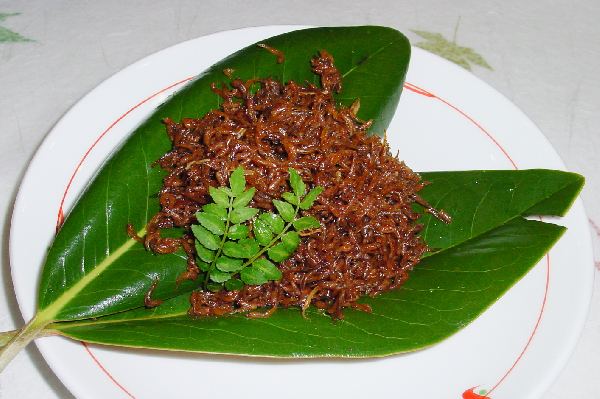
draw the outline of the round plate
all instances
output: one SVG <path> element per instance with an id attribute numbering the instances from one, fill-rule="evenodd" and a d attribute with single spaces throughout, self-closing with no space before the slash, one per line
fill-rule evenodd
<path id="1" fill-rule="evenodd" d="M 593 284 L 593 262 L 591 240 L 586 214 L 579 199 L 566 217 L 554 221 L 569 228 L 550 254 L 484 314 L 455 336 L 433 347 L 407 354 L 375 359 L 301 360 L 255 359 L 104 347 L 85 344 L 58 337 L 42 338 L 36 342 L 49 365 L 77 398 L 152 398 L 224 395 L 250 397 L 306 397 L 302 385 L 324 397 L 367 397 L 399 395 L 417 398 L 460 398 L 473 393 L 495 399 L 540 398 L 561 371 L 575 347 L 587 315 Z M 26 320 L 34 315 L 37 286 L 45 252 L 54 235 L 62 204 L 68 210 L 106 157 L 143 118 L 187 80 L 231 52 L 270 36 L 299 27 L 272 26 L 223 32 L 181 43 L 145 58 L 109 78 L 76 104 L 47 136 L 30 165 L 16 200 L 10 239 L 11 266 L 17 299 Z M 481 169 L 566 168 L 537 126 L 504 97 L 464 69 L 415 47 L 398 112 L 387 132 L 391 147 L 415 171 Z"/>

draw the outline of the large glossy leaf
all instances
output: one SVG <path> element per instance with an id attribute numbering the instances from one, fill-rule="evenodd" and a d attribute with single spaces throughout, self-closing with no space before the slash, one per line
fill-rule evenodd
<path id="1" fill-rule="evenodd" d="M 441 172 L 422 173 L 423 180 L 433 183 L 422 189 L 421 194 L 434 208 L 448 211 L 453 219 L 450 227 L 430 215 L 426 215 L 420 220 L 426 224 L 422 235 L 430 247 L 444 249 L 476 236 L 506 222 L 518 215 L 564 216 L 585 183 L 583 177 L 574 173 L 536 169 L 516 171 L 493 170 L 489 171 Z"/>
<path id="2" fill-rule="evenodd" d="M 541 214 L 562 215 L 580 191 L 584 180 L 578 175 L 559 171 L 532 170 L 528 171 L 479 171 L 426 173 L 423 177 L 432 182 L 425 193 L 455 217 L 451 225 L 440 227 L 430 221 L 424 234 L 432 236 L 439 227 L 453 239 L 440 242 L 444 247 L 423 260 L 412 272 L 403 289 L 363 300 L 372 306 L 374 313 L 346 310 L 344 320 L 334 324 L 329 316 L 311 308 L 307 313 L 309 320 L 303 318 L 299 309 L 280 309 L 267 319 L 249 319 L 242 315 L 193 319 L 186 315 L 189 304 L 185 296 L 176 298 L 155 309 L 139 309 L 88 321 L 59 323 L 50 327 L 57 332 L 77 339 L 108 344 L 203 352 L 285 357 L 344 356 L 352 357 L 379 356 L 419 349 L 439 342 L 463 328 L 484 311 L 531 269 L 562 235 L 565 227 L 522 218 L 531 209 L 537 209 Z M 472 210 L 489 206 L 501 208 L 498 217 L 494 211 L 478 214 Z"/>
<path id="3" fill-rule="evenodd" d="M 188 300 L 186 292 L 195 288 L 194 283 L 186 281 L 174 292 L 175 280 L 186 269 L 183 254 L 153 255 L 125 235 L 125 226 L 130 222 L 143 234 L 142 228 L 158 209 L 154 196 L 161 184 L 162 172 L 149 166 L 171 146 L 160 120 L 166 118 L 200 117 L 218 106 L 218 98 L 210 89 L 210 83 L 222 84 L 230 80 L 221 72 L 226 68 L 235 70 L 234 75 L 245 79 L 273 75 L 281 79 L 317 82 L 307 61 L 323 48 L 331 53 L 344 77 L 344 90 L 339 100 L 349 105 L 357 98 L 361 99 L 360 118 L 374 120 L 374 133 L 380 133 L 390 121 L 398 101 L 407 67 L 410 48 L 405 38 L 393 29 L 375 27 L 321 28 L 289 33 L 263 41 L 286 54 L 284 62 L 277 65 L 275 55 L 257 46 L 248 47 L 215 65 L 160 107 L 131 136 L 102 169 L 71 212 L 51 248 L 43 271 L 38 300 L 38 323 L 56 321 L 44 329 L 82 340 L 128 346 L 269 356 L 376 356 L 416 349 L 433 344 L 454 333 L 474 319 L 527 272 L 546 252 L 564 231 L 563 227 L 524 219 L 519 215 L 540 214 L 564 214 L 584 182 L 576 175 L 553 171 L 447 172 L 423 174 L 433 183 L 423 191 L 423 196 L 433 205 L 450 213 L 455 221 L 448 227 L 427 215 L 424 235 L 431 245 L 441 250 L 426 258 L 413 273 L 403 290 L 364 300 L 372 305 L 373 313 L 346 310 L 344 322 L 332 323 L 330 317 L 311 308 L 307 313 L 309 320 L 304 319 L 298 309 L 279 310 L 267 319 L 249 319 L 242 315 L 197 319 L 187 317 Z M 153 309 L 143 308 L 143 297 L 158 279 L 153 298 L 167 299 L 163 305 Z M 521 257 L 508 256 L 519 250 Z"/>
<path id="4" fill-rule="evenodd" d="M 111 157 L 79 200 L 60 230 L 49 252 L 42 274 L 37 311 L 47 320 L 70 320 L 101 316 L 142 306 L 144 297 L 155 281 L 159 281 L 153 294 L 153 299 L 165 299 L 193 289 L 195 283 L 186 280 L 174 291 L 176 278 L 185 270 L 185 258 L 180 254 L 156 256 L 148 252 L 124 233 L 129 222 L 140 232 L 158 208 L 157 199 L 152 197 L 160 189 L 163 173 L 150 165 L 171 148 L 162 120 L 167 117 L 177 120 L 204 116 L 209 110 L 218 108 L 220 99 L 210 88 L 212 83 L 227 83 L 231 80 L 223 72 L 224 68 L 234 70 L 233 77 L 250 78 L 274 76 L 285 82 L 292 80 L 318 83 L 318 77 L 311 72 L 310 59 L 323 49 L 332 54 L 344 79 L 344 90 L 339 100 L 349 106 L 356 98 L 361 98 L 360 118 L 374 120 L 374 132 L 381 132 L 389 123 L 398 102 L 410 56 L 410 45 L 405 37 L 393 29 L 367 26 L 363 27 L 318 28 L 287 33 L 262 42 L 286 55 L 282 63 L 277 63 L 277 56 L 257 45 L 247 47 L 214 65 L 161 106 L 135 131 L 116 154 Z"/>

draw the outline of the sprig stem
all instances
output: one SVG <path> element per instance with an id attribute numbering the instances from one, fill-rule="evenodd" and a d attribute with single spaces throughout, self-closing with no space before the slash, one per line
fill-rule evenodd
<path id="1" fill-rule="evenodd" d="M 0 349 L 0 374 L 11 360 L 30 342 L 34 339 L 42 335 L 42 332 L 49 323 L 49 321 L 39 319 L 36 314 L 21 330 L 16 330 L 16 334 Z"/>
<path id="2" fill-rule="evenodd" d="M 16 329 L 18 330 L 13 330 L 0 333 L 0 348 L 4 346 L 16 335 L 20 332 L 20 329 Z"/>

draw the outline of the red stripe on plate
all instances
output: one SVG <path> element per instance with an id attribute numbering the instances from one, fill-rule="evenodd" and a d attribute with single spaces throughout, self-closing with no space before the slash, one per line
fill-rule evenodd
<path id="1" fill-rule="evenodd" d="M 93 354 L 85 342 L 81 341 L 81 343 L 84 347 L 87 352 L 104 373 L 108 376 L 110 380 L 116 384 L 121 390 L 127 394 L 130 398 L 135 399 L 135 397 L 113 378 L 111 374 L 105 369 L 99 361 Z"/>

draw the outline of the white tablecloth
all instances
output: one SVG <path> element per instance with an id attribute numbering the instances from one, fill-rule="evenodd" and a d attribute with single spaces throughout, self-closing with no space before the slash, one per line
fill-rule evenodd
<path id="1" fill-rule="evenodd" d="M 3 332 L 23 325 L 11 281 L 7 239 L 13 203 L 22 177 L 37 147 L 59 118 L 84 95 L 108 77 L 135 61 L 158 50 L 186 40 L 222 30 L 252 26 L 281 24 L 300 25 L 353 25 L 372 24 L 389 26 L 404 32 L 414 43 L 424 40 L 412 31 L 437 32 L 458 45 L 471 48 L 485 59 L 491 69 L 470 63 L 473 73 L 505 95 L 526 113 L 548 137 L 570 170 L 584 175 L 587 180 L 582 196 L 597 245 L 600 233 L 600 173 L 600 132 L 600 50 L 600 3 L 592 0 L 573 2 L 562 0 L 458 0 L 451 2 L 439 0 L 320 0 L 291 1 L 287 0 L 204 0 L 101 1 L 31 0 L 26 2 L 6 0 L 0 2 L 0 163 L 2 170 L 0 177 L 0 224 L 3 228 L 0 309 L 0 328 Z M 600 304 L 595 296 L 586 326 L 579 344 L 563 373 L 543 398 L 597 398 L 600 391 Z M 48 367 L 34 345 L 30 345 L 0 376 L 0 398 L 68 398 L 72 396 Z M 600 272 L 596 270 L 595 279 L 598 284 Z"/>

